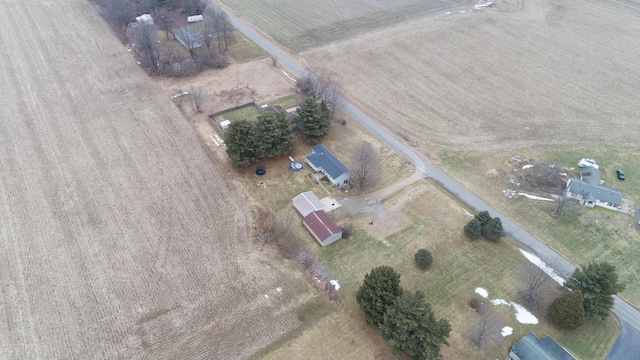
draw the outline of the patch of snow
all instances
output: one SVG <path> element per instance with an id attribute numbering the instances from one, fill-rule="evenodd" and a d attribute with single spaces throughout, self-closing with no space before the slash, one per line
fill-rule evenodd
<path id="1" fill-rule="evenodd" d="M 488 292 L 487 290 L 481 287 L 477 287 L 475 290 L 475 294 L 476 293 L 484 298 L 488 298 L 489 293 Z"/>
<path id="2" fill-rule="evenodd" d="M 339 290 L 340 286 L 340 285 L 337 280 L 330 280 L 330 282 L 329 283 L 334 286 L 335 290 Z"/>
<path id="3" fill-rule="evenodd" d="M 266 294 L 264 295 L 265 299 L 267 299 L 268 301 L 269 297 L 267 294 Z"/>
<path id="4" fill-rule="evenodd" d="M 511 305 L 506 300 L 502 299 L 492 299 L 491 302 L 492 304 L 497 305 Z"/>
<path id="5" fill-rule="evenodd" d="M 525 169 L 533 168 L 535 166 L 532 164 L 528 164 L 526 165 L 525 165 L 522 167 L 523 171 Z"/>
<path id="6" fill-rule="evenodd" d="M 506 305 L 514 307 L 516 312 L 515 316 L 517 321 L 523 324 L 538 324 L 538 319 L 531 313 L 525 308 L 521 305 L 514 302 L 508 302 L 503 299 L 491 299 L 491 303 L 495 305 Z"/>
<path id="7" fill-rule="evenodd" d="M 491 1 L 487 1 L 489 2 L 478 4 L 473 6 L 473 9 L 477 10 L 482 8 L 489 7 L 493 5 L 493 2 Z"/>
<path id="8" fill-rule="evenodd" d="M 538 323 L 538 319 L 531 313 L 525 308 L 521 305 L 513 302 L 510 304 L 515 308 L 516 312 L 515 316 L 516 316 L 517 321 L 523 324 L 536 324 Z"/>
<path id="9" fill-rule="evenodd" d="M 444 13 L 448 15 L 452 13 L 449 11 L 448 12 Z"/>
<path id="10" fill-rule="evenodd" d="M 283 71 L 281 72 L 291 80 L 296 83 L 297 83 L 297 80 L 290 76 L 287 72 Z"/>
<path id="11" fill-rule="evenodd" d="M 465 209 L 463 207 L 463 210 L 466 216 L 470 217 L 474 217 L 474 215 Z"/>
<path id="12" fill-rule="evenodd" d="M 282 287 L 278 287 L 277 289 L 276 287 L 276 291 L 279 293 L 282 293 Z"/>
<path id="13" fill-rule="evenodd" d="M 505 337 L 511 335 L 513 332 L 513 328 L 512 328 L 508 326 L 504 326 L 502 329 L 501 333 L 503 337 Z"/>
<path id="14" fill-rule="evenodd" d="M 525 258 L 536 266 L 541 269 L 547 274 L 555 281 L 561 285 L 564 285 L 564 280 L 554 269 L 549 266 L 538 257 L 524 250 L 519 249 L 522 254 Z"/>
<path id="15" fill-rule="evenodd" d="M 526 197 L 530 199 L 546 201 L 554 202 L 555 200 L 548 198 L 541 197 L 520 192 L 518 194 Z"/>
<path id="16" fill-rule="evenodd" d="M 467 11 L 462 10 L 462 11 L 457 12 L 460 14 L 463 14 Z"/>

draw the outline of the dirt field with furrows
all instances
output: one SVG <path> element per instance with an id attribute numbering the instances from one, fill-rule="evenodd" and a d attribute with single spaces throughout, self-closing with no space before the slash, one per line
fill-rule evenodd
<path id="1" fill-rule="evenodd" d="M 165 93 L 140 68 L 90 4 L 81 0 L 55 1 L 3 0 L 0 15 L 0 81 L 2 93 L 0 104 L 0 236 L 0 357 L 7 359 L 153 358 L 234 359 L 246 357 L 298 325 L 296 312 L 312 295 L 305 281 L 252 248 L 247 230 L 248 215 L 230 174 L 206 155 L 194 130 Z"/>
<path id="2" fill-rule="evenodd" d="M 569 2 L 557 0 L 496 1 L 495 6 L 473 10 L 465 8 L 428 17 L 301 54 L 314 67 L 330 69 L 344 86 L 349 97 L 376 119 L 423 148 L 444 147 L 472 149 L 516 148 L 534 146 L 569 146 L 591 144 L 615 147 L 636 147 L 640 141 L 640 132 L 635 129 L 640 111 L 640 20 L 640 3 L 620 1 L 605 2 L 592 0 Z"/>

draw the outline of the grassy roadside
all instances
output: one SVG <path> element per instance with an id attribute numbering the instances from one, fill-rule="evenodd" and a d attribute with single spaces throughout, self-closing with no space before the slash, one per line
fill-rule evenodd
<path id="1" fill-rule="evenodd" d="M 438 153 L 441 162 L 437 165 L 469 189 L 522 226 L 544 243 L 562 254 L 576 264 L 584 264 L 594 261 L 609 261 L 617 266 L 621 280 L 627 284 L 626 290 L 620 295 L 636 306 L 640 305 L 640 265 L 636 260 L 640 255 L 640 235 L 633 226 L 633 217 L 620 213 L 599 208 L 589 209 L 581 209 L 578 217 L 566 219 L 553 217 L 554 203 L 537 202 L 523 198 L 507 199 L 502 194 L 502 190 L 513 186 L 505 180 L 504 174 L 510 170 L 505 164 L 505 159 L 516 154 L 532 158 L 535 163 L 554 163 L 568 168 L 575 167 L 578 160 L 583 157 L 594 157 L 601 166 L 602 177 L 606 185 L 622 190 L 623 197 L 632 199 L 636 204 L 640 204 L 640 189 L 638 185 L 640 172 L 639 150 L 601 148 L 589 149 L 557 149 L 537 150 L 525 149 L 518 152 L 502 153 L 483 153 L 449 150 Z M 628 180 L 623 182 L 616 180 L 615 175 L 616 168 L 622 168 L 628 174 Z M 495 177 L 487 176 L 488 169 L 495 169 L 500 175 Z"/>

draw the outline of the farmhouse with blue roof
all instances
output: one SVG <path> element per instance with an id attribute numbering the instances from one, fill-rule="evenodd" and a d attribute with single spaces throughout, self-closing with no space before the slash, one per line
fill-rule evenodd
<path id="1" fill-rule="evenodd" d="M 568 352 L 551 337 L 547 336 L 541 340 L 533 333 L 531 332 L 526 335 L 513 346 L 508 356 L 507 360 L 575 360 L 577 359 Z"/>
<path id="2" fill-rule="evenodd" d="M 620 191 L 612 188 L 607 187 L 601 184 L 600 173 L 599 169 L 591 166 L 587 166 L 581 169 L 581 174 L 580 179 L 570 179 L 567 185 L 566 193 L 567 197 L 574 198 L 580 201 L 581 206 L 591 207 L 598 206 L 616 210 L 620 209 L 622 204 L 622 195 Z"/>
<path id="3" fill-rule="evenodd" d="M 322 172 L 335 186 L 342 186 L 348 183 L 350 176 L 350 172 L 346 166 L 339 160 L 323 145 L 319 144 L 312 147 L 312 154 L 306 157 L 306 161 L 315 171 Z"/>

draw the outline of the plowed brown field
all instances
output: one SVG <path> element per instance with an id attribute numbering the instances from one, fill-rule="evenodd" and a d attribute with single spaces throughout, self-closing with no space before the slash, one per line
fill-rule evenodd
<path id="1" fill-rule="evenodd" d="M 301 54 L 315 68 L 330 69 L 344 86 L 349 97 L 379 121 L 424 147 L 436 146 L 471 149 L 515 148 L 533 146 L 566 146 L 594 144 L 617 147 L 636 147 L 640 142 L 637 120 L 640 116 L 640 4 L 630 1 L 507 0 L 497 1 L 494 7 L 471 11 L 467 8 L 424 18 Z"/>
<path id="2" fill-rule="evenodd" d="M 207 157 L 192 126 L 183 117 L 168 96 L 153 83 L 114 36 L 92 6 L 81 0 L 57 1 L 3 0 L 0 13 L 0 119 L 0 335 L 0 357 L 7 359 L 157 358 L 176 359 L 181 358 L 234 359 L 248 356 L 299 324 L 295 312 L 311 295 L 303 280 L 254 250 L 248 239 L 246 210 L 229 174 Z"/>

